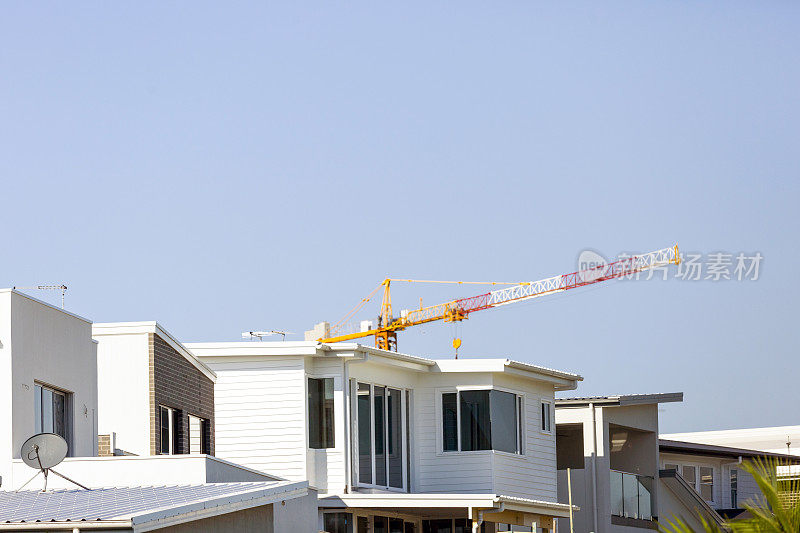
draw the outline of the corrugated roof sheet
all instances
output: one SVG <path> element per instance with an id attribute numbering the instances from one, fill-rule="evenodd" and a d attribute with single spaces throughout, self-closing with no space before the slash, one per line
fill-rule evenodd
<path id="1" fill-rule="evenodd" d="M 35 491 L 8 492 L 0 490 L 0 523 L 71 521 L 92 521 L 116 519 L 128 519 L 154 510 L 180 506 L 217 498 L 234 496 L 263 491 L 267 489 L 276 489 L 291 482 L 265 482 L 218 483 L 198 485 L 104 488 L 88 490 L 58 490 L 45 492 Z"/>

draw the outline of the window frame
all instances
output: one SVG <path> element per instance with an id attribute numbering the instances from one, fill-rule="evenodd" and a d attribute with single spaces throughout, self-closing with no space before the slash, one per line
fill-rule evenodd
<path id="1" fill-rule="evenodd" d="M 550 399 L 540 398 L 539 418 L 540 432 L 547 435 L 554 435 L 555 427 L 555 401 Z M 544 409 L 546 405 L 547 407 L 549 427 L 546 429 L 544 426 Z"/>
<path id="2" fill-rule="evenodd" d="M 354 485 L 359 487 L 405 493 L 409 491 L 410 465 L 410 438 L 409 403 L 411 399 L 411 389 L 403 387 L 377 383 L 364 379 L 353 377 L 351 381 L 351 390 L 357 393 L 359 384 L 369 385 L 370 422 L 369 420 L 370 435 L 371 478 L 369 483 L 362 481 L 359 474 L 359 423 L 357 406 L 354 411 L 352 426 L 353 433 L 351 437 L 353 462 L 351 470 L 354 477 Z M 400 407 L 401 415 L 400 423 L 401 435 L 401 450 L 402 488 L 390 486 L 390 473 L 388 447 L 388 433 L 389 389 L 399 390 L 401 403 Z M 377 460 L 375 430 L 375 388 L 386 388 L 383 404 L 384 452 L 386 467 L 386 484 L 377 484 L 377 471 L 376 464 Z M 357 402 L 357 396 L 353 401 L 354 406 Z"/>
<path id="3" fill-rule="evenodd" d="M 318 375 L 306 374 L 305 378 L 305 386 L 306 408 L 305 412 L 306 418 L 306 445 L 309 450 L 332 450 L 337 448 L 336 427 L 337 426 L 336 419 L 337 408 L 336 393 L 337 375 Z M 332 395 L 331 438 L 330 446 L 312 447 L 310 423 L 311 419 L 310 415 L 311 407 L 309 395 L 310 389 L 310 380 L 323 380 L 330 379 L 332 384 Z M 324 405 L 324 397 L 323 400 L 323 412 L 325 408 Z"/>
<path id="4" fill-rule="evenodd" d="M 209 420 L 189 413 L 187 416 L 187 436 L 188 444 L 186 453 L 198 455 L 210 455 L 210 443 L 207 435 Z M 192 452 L 192 446 L 193 442 L 192 437 L 192 419 L 199 421 L 199 452 Z"/>
<path id="5" fill-rule="evenodd" d="M 463 455 L 500 454 L 512 457 L 527 457 L 527 450 L 525 445 L 527 438 L 527 414 L 526 405 L 527 393 L 519 390 L 489 385 L 479 385 L 477 386 L 460 386 L 435 389 L 435 401 L 437 434 L 436 435 L 436 456 Z M 483 390 L 503 392 L 515 395 L 515 403 L 517 414 L 516 426 L 517 430 L 517 452 L 492 449 L 480 450 L 462 450 L 461 435 L 461 404 L 460 393 L 466 391 L 485 391 Z M 457 450 L 445 451 L 444 446 L 443 401 L 443 394 L 456 393 L 456 424 Z"/>
<path id="6" fill-rule="evenodd" d="M 34 433 L 44 433 L 44 422 L 43 418 L 45 413 L 43 406 L 43 395 L 44 391 L 50 392 L 53 396 L 57 395 L 63 398 L 63 417 L 62 422 L 64 434 L 60 436 L 68 443 L 68 447 L 71 453 L 72 420 L 71 413 L 71 392 L 47 384 L 39 381 L 34 381 L 33 393 L 34 395 Z M 55 430 L 56 421 L 55 420 L 56 414 L 53 402 L 51 406 L 53 418 L 52 422 L 53 430 L 46 433 L 60 434 Z M 38 394 L 39 420 L 36 420 L 37 413 L 36 412 L 37 396 Z"/>
<path id="7" fill-rule="evenodd" d="M 710 504 L 715 505 L 719 503 L 716 499 L 715 489 L 717 484 L 717 472 L 718 468 L 711 464 L 692 461 L 681 461 L 670 460 L 663 461 L 662 465 L 665 470 L 669 469 L 667 465 L 678 467 L 676 471 L 686 483 L 694 489 L 698 496 L 702 498 L 701 487 L 702 486 L 700 468 L 707 468 L 711 470 L 711 499 L 707 500 L 703 498 L 703 500 Z M 683 474 L 684 468 L 692 468 L 694 471 L 694 481 L 690 482 Z"/>
<path id="8" fill-rule="evenodd" d="M 163 405 L 159 405 L 159 424 L 158 428 L 159 434 L 159 441 L 160 447 L 156 454 L 160 455 L 178 455 L 175 423 L 178 410 L 174 408 Z M 163 415 L 166 410 L 168 417 L 168 422 L 167 426 L 169 434 L 169 452 L 163 452 L 164 444 L 161 432 L 163 427 Z"/>

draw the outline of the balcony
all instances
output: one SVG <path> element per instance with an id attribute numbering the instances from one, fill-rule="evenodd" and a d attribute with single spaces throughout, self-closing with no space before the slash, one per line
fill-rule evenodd
<path id="1" fill-rule="evenodd" d="M 613 516 L 643 520 L 652 520 L 654 478 L 615 470 L 611 470 L 610 477 L 611 512 Z"/>

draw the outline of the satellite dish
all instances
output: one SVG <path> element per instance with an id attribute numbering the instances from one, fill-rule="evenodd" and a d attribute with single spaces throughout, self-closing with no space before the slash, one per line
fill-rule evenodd
<path id="1" fill-rule="evenodd" d="M 62 462 L 68 452 L 68 444 L 60 435 L 53 433 L 42 433 L 33 436 L 26 440 L 21 449 L 21 457 L 24 463 L 33 468 L 41 470 L 52 468 Z"/>
<path id="2" fill-rule="evenodd" d="M 68 445 L 65 439 L 58 434 L 50 433 L 41 433 L 28 438 L 21 448 L 20 454 L 24 463 L 30 467 L 38 470 L 36 474 L 19 488 L 17 493 L 41 473 L 44 477 L 44 485 L 42 492 L 46 492 L 48 475 L 51 472 L 64 479 L 86 490 L 90 489 L 55 471 L 53 467 L 61 463 L 68 453 Z"/>

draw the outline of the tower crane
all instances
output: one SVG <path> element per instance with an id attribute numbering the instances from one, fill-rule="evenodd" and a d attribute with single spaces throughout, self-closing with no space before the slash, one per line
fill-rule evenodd
<path id="1" fill-rule="evenodd" d="M 517 283 L 422 280 L 387 278 L 341 320 L 332 326 L 323 328 L 316 340 L 326 343 L 333 343 L 374 336 L 376 348 L 397 351 L 397 332 L 411 327 L 436 321 L 459 322 L 469 318 L 470 313 L 495 308 L 614 279 L 626 277 L 646 270 L 663 267 L 673 264 L 678 265 L 681 261 L 677 244 L 675 246 L 598 265 L 574 272 L 555 276 L 537 281 Z M 449 283 L 453 284 L 508 285 L 502 288 L 465 298 L 457 299 L 426 307 L 421 306 L 417 309 L 400 311 L 399 316 L 393 314 L 390 288 L 392 282 Z M 347 333 L 346 328 L 349 320 L 382 289 L 382 300 L 376 328 L 370 323 L 362 322 L 361 331 Z M 459 348 L 454 341 L 454 348 Z"/>

